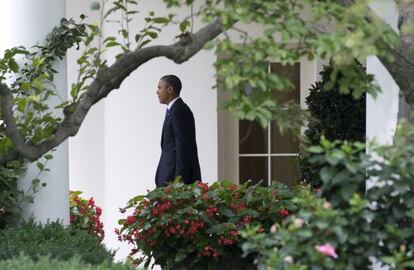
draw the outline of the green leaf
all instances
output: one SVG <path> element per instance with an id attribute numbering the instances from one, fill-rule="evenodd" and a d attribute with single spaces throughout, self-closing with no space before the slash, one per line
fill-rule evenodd
<path id="1" fill-rule="evenodd" d="M 165 17 L 156 17 L 152 19 L 153 22 L 159 24 L 168 24 L 170 22 L 169 18 Z"/>
<path id="2" fill-rule="evenodd" d="M 141 43 L 139 46 L 141 48 L 145 46 L 146 45 L 152 41 L 150 39 L 146 39 L 148 40 L 145 40 L 142 42 Z"/>
<path id="3" fill-rule="evenodd" d="M 176 254 L 175 259 L 174 261 L 177 262 L 179 262 L 183 260 L 187 255 L 187 254 L 184 250 L 180 249 L 179 249 Z"/>
<path id="4" fill-rule="evenodd" d="M 227 224 L 217 224 L 219 225 L 212 226 L 209 230 L 208 228 L 207 233 L 222 234 L 226 229 L 225 225 Z"/>
<path id="5" fill-rule="evenodd" d="M 21 84 L 21 89 L 24 90 L 29 90 L 31 86 L 29 82 L 25 82 Z"/>
<path id="6" fill-rule="evenodd" d="M 9 65 L 11 70 L 16 73 L 19 72 L 19 66 L 16 61 L 12 58 L 10 58 L 9 61 Z"/>
<path id="7" fill-rule="evenodd" d="M 180 31 L 184 33 L 190 25 L 190 21 L 186 20 L 185 20 L 181 22 L 179 26 Z"/>
<path id="8" fill-rule="evenodd" d="M 158 37 L 158 33 L 151 31 L 147 31 L 144 33 L 148 35 L 153 39 L 154 39 Z"/>
<path id="9" fill-rule="evenodd" d="M 345 200 L 349 200 L 352 196 L 358 189 L 358 186 L 355 184 L 348 183 L 347 185 L 343 186 L 342 186 L 340 191 L 342 196 Z"/>
<path id="10" fill-rule="evenodd" d="M 316 154 L 319 154 L 324 152 L 324 150 L 321 146 L 317 145 L 314 145 L 312 146 L 307 149 L 308 151 L 308 152 Z"/>
<path id="11" fill-rule="evenodd" d="M 128 31 L 124 30 L 126 29 L 121 29 L 123 30 L 120 30 L 121 34 L 125 39 L 128 38 L 129 34 Z"/>
<path id="12" fill-rule="evenodd" d="M 18 111 L 23 112 L 24 112 L 28 103 L 28 100 L 25 98 L 21 98 L 23 99 L 19 99 L 18 102 Z"/>
<path id="13" fill-rule="evenodd" d="M 110 41 L 106 43 L 105 46 L 108 47 L 121 46 L 121 44 L 119 42 L 115 41 Z"/>
<path id="14" fill-rule="evenodd" d="M 39 169 L 42 170 L 44 169 L 44 164 L 40 162 L 37 162 L 36 164 Z"/>

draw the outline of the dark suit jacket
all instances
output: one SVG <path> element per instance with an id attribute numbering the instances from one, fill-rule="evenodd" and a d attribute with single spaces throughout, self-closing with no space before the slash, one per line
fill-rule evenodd
<path id="1" fill-rule="evenodd" d="M 164 121 L 161 142 L 161 147 L 162 151 L 155 178 L 156 184 L 158 186 L 168 185 L 170 181 L 174 180 L 176 176 L 181 176 L 184 183 L 189 184 L 201 179 L 200 167 L 198 157 L 196 141 L 195 126 L 193 114 L 189 107 L 179 98 L 172 106 L 166 116 Z"/>

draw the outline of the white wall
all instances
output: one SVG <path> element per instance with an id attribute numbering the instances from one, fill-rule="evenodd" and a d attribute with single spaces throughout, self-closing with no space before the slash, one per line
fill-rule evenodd
<path id="1" fill-rule="evenodd" d="M 135 195 L 146 193 L 148 189 L 156 188 L 154 178 L 161 151 L 160 146 L 161 132 L 166 106 L 159 104 L 156 94 L 156 88 L 160 77 L 166 74 L 175 74 L 181 78 L 183 85 L 181 96 L 193 111 L 195 117 L 198 148 L 202 177 L 204 182 L 213 182 L 217 180 L 217 136 L 216 91 L 211 89 L 215 82 L 215 71 L 213 64 L 216 58 L 212 51 L 202 51 L 186 63 L 178 65 L 164 58 L 158 58 L 148 62 L 133 73 L 125 80 L 120 89 L 114 91 L 105 100 L 105 104 L 99 104 L 91 111 L 77 136 L 70 140 L 70 188 L 84 191 L 85 195 L 95 197 L 98 204 L 102 206 L 104 213 L 104 223 L 106 235 L 105 243 L 111 248 L 120 248 L 116 258 L 121 259 L 127 255 L 129 247 L 120 244 L 113 232 L 121 215 L 117 212 L 119 207 L 124 207 L 127 201 Z M 76 17 L 79 12 L 90 14 L 89 7 L 90 2 L 82 0 L 67 1 L 68 17 Z M 153 10 L 159 15 L 168 14 L 161 0 L 140 2 L 139 8 L 141 15 Z M 178 24 L 165 29 L 156 44 L 170 44 L 176 41 L 174 37 L 178 34 Z M 68 76 L 72 81 L 76 76 L 76 52 L 72 51 L 68 57 Z M 109 35 L 116 35 L 117 29 L 114 24 L 106 23 L 105 32 Z M 109 61 L 113 59 L 115 52 L 109 50 L 106 54 Z M 139 29 L 143 22 L 138 20 L 131 28 Z M 181 10 L 176 13 L 186 17 L 190 12 Z M 198 29 L 202 24 L 196 24 L 194 30 Z"/>

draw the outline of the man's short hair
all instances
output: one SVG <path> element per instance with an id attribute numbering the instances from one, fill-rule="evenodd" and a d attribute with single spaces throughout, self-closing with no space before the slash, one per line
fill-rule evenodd
<path id="1" fill-rule="evenodd" d="M 180 80 L 177 76 L 173 75 L 166 75 L 159 79 L 165 82 L 174 89 L 175 92 L 179 97 L 180 93 L 182 87 L 182 84 Z"/>

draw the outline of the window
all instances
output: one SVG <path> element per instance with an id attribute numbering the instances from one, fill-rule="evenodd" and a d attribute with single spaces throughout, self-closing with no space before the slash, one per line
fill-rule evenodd
<path id="1" fill-rule="evenodd" d="M 297 163 L 299 152 L 299 148 L 298 141 L 294 140 L 294 136 L 288 133 L 280 134 L 279 130 L 275 121 L 270 122 L 267 128 L 263 128 L 259 123 L 245 120 L 239 120 L 238 130 L 239 144 L 238 158 L 239 160 L 239 182 L 242 183 L 250 179 L 254 183 L 261 181 L 263 185 L 267 185 L 275 180 L 286 184 L 291 185 L 298 179 L 298 170 Z M 284 95 L 280 97 L 282 101 L 294 100 L 299 106 L 300 102 L 300 62 L 290 66 L 284 66 L 278 63 L 271 63 L 269 66 L 269 72 L 282 74 L 291 80 L 294 86 L 290 91 L 286 91 Z M 282 94 L 279 90 L 276 94 Z"/>
<path id="2" fill-rule="evenodd" d="M 269 123 L 268 127 L 264 129 L 257 123 L 242 120 L 238 120 L 227 111 L 223 110 L 218 110 L 218 174 L 219 180 L 228 180 L 238 183 L 242 183 L 250 179 L 256 183 L 261 180 L 264 185 L 268 185 L 271 181 L 275 180 L 291 185 L 298 179 L 298 163 L 299 143 L 291 138 L 297 137 L 287 133 L 282 136 L 279 132 L 275 122 Z M 279 63 L 274 62 L 269 64 L 268 71 L 285 75 L 292 81 L 294 88 L 289 91 L 281 98 L 284 100 L 292 100 L 305 108 L 305 98 L 311 85 L 317 80 L 317 71 L 322 66 L 323 62 L 319 60 L 308 61 L 304 56 L 299 62 L 291 66 L 284 66 Z M 227 98 L 228 92 L 220 88 L 217 94 L 217 102 L 220 106 Z"/>

